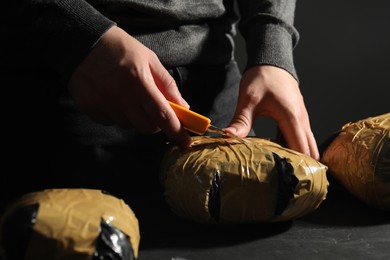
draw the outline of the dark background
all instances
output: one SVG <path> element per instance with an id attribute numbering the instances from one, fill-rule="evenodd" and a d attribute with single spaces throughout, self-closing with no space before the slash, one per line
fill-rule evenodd
<path id="1" fill-rule="evenodd" d="M 345 124 L 369 117 L 390 112 L 390 20 L 390 1 L 386 0 L 365 1 L 361 0 L 349 1 L 306 1 L 297 1 L 295 20 L 295 26 L 300 34 L 300 40 L 294 52 L 295 58 L 295 63 L 300 82 L 300 86 L 311 121 L 313 131 L 319 144 Z M 255 125 L 256 134 L 260 136 L 274 137 L 275 123 L 269 119 L 259 118 Z M 239 34 L 237 39 L 236 56 L 241 68 L 245 65 L 246 56 L 242 38 Z"/>

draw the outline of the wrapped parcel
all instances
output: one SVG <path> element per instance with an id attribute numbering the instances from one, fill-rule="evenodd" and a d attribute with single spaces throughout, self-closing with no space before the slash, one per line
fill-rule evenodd
<path id="1" fill-rule="evenodd" d="M 378 209 L 390 210 L 390 113 L 384 114 L 345 124 L 326 148 L 322 156 L 321 161 L 329 167 L 329 173 L 345 187 L 350 192 L 355 196 L 367 204 Z"/>
<path id="2" fill-rule="evenodd" d="M 312 158 L 281 146 L 269 140 L 253 137 L 248 137 L 243 139 L 225 138 L 216 138 L 205 136 L 193 136 L 191 149 L 183 151 L 174 146 L 168 151 L 163 159 L 160 175 L 166 201 L 174 213 L 183 218 L 200 223 L 233 223 L 256 222 L 272 222 L 290 220 L 303 216 L 315 210 L 327 196 L 328 182 L 326 175 L 327 167 Z"/>
<path id="3" fill-rule="evenodd" d="M 115 259 L 122 260 L 137 259 L 140 236 L 137 218 L 128 205 L 122 200 L 99 190 L 87 189 L 52 189 L 27 194 L 8 207 L 2 217 L 0 229 L 0 236 L 2 259 L 22 259 L 26 260 L 47 259 L 70 259 L 74 260 L 107 259 Z"/>

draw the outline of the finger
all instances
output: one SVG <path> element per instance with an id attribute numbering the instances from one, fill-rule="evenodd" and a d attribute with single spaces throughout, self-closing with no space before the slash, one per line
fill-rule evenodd
<path id="1" fill-rule="evenodd" d="M 225 131 L 232 134 L 242 138 L 246 137 L 248 135 L 252 128 L 254 120 L 252 114 L 253 116 L 253 112 L 249 109 L 248 108 L 242 110 L 238 109 L 235 114 L 228 127 L 224 128 Z"/>
<path id="2" fill-rule="evenodd" d="M 299 122 L 290 122 L 287 121 L 283 122 L 278 122 L 278 125 L 280 129 L 286 143 L 287 147 L 294 150 L 308 155 L 310 152 L 309 147 L 307 141 L 306 135 L 303 130 L 299 127 Z"/>
<path id="3" fill-rule="evenodd" d="M 178 88 L 174 79 L 168 71 L 163 67 L 161 63 L 157 60 L 152 63 L 151 70 L 152 75 L 155 83 L 158 89 L 159 89 L 166 99 L 178 104 L 184 107 L 188 108 L 190 107 L 186 100 L 183 98 Z"/>
<path id="4" fill-rule="evenodd" d="M 140 92 L 139 95 L 141 99 L 140 104 L 148 118 L 158 126 L 172 142 L 183 148 L 190 147 L 191 139 L 188 132 L 184 129 L 172 108 L 163 94 L 159 89 L 155 81 L 156 76 L 152 76 L 152 72 L 143 78 L 145 80 L 141 83 L 144 87 L 144 91 Z M 162 70 L 166 71 L 164 67 L 160 67 L 153 70 L 162 76 L 163 74 Z M 172 81 L 163 81 L 162 78 L 159 82 L 161 88 L 161 86 L 162 82 L 168 82 L 171 84 Z M 166 89 L 166 86 L 162 88 Z"/>
<path id="5" fill-rule="evenodd" d="M 183 148 L 188 148 L 191 143 L 191 138 L 187 130 L 185 130 L 174 111 L 167 101 L 163 98 L 163 102 L 156 103 L 157 107 L 153 110 L 158 112 L 157 114 L 153 113 L 153 115 L 157 115 L 154 118 L 158 125 L 168 138 L 169 139 L 180 147 Z M 150 114 L 154 111 L 149 111 Z M 150 109 L 150 106 L 147 108 Z"/>
<path id="6" fill-rule="evenodd" d="M 313 134 L 311 130 L 309 134 L 308 132 L 308 143 L 310 150 L 310 156 L 315 159 L 318 160 L 320 160 L 320 155 L 318 147 L 314 134 Z"/>
<path id="7" fill-rule="evenodd" d="M 299 122 L 295 120 L 290 118 L 290 119 L 283 121 L 277 122 L 278 125 L 285 141 L 287 146 L 291 149 L 307 155 L 312 157 L 315 159 L 319 159 L 319 154 L 318 150 L 314 136 L 312 132 L 308 126 L 308 122 Z"/>

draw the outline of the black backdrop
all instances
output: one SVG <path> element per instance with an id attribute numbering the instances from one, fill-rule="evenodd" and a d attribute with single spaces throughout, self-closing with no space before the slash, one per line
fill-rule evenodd
<path id="1" fill-rule="evenodd" d="M 345 123 L 384 113 L 390 112 L 390 1 L 384 0 L 366 1 L 362 0 L 348 1 L 317 1 L 303 0 L 297 2 L 295 25 L 300 34 L 300 41 L 294 52 L 295 56 L 295 63 L 300 81 L 301 90 L 311 119 L 312 129 L 319 144 L 336 131 Z M 268 119 L 261 118 L 256 121 L 255 128 L 257 136 L 274 137 L 275 123 Z M 242 69 L 246 60 L 246 56 L 242 38 L 238 35 L 236 41 L 236 57 Z"/>

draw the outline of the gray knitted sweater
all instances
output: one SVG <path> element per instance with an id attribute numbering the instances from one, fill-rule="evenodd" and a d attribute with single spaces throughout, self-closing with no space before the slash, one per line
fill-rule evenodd
<path id="1" fill-rule="evenodd" d="M 271 64 L 285 69 L 296 77 L 292 52 L 298 40 L 298 34 L 293 25 L 295 6 L 295 0 L 238 0 L 236 9 L 234 0 L 26 0 L 22 1 L 8 1 L 2 4 L 1 13 L 2 34 L 7 38 L 0 43 L 2 66 L 26 68 L 49 67 L 58 73 L 66 83 L 75 68 L 93 47 L 105 31 L 115 24 L 125 30 L 155 52 L 166 67 L 189 65 L 218 64 L 233 59 L 234 45 L 233 38 L 236 33 L 236 24 L 246 41 L 247 58 L 247 68 L 260 64 Z"/>

